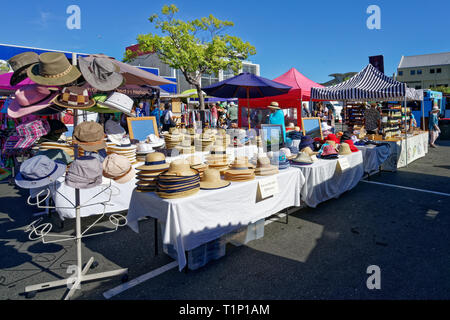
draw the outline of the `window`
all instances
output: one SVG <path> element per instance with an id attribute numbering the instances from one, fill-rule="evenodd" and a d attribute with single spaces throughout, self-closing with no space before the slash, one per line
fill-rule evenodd
<path id="1" fill-rule="evenodd" d="M 403 71 L 398 71 L 398 76 L 403 76 Z"/>
<path id="2" fill-rule="evenodd" d="M 417 74 L 420 75 L 422 74 L 422 70 L 420 68 L 418 71 L 417 69 Z"/>
<path id="3" fill-rule="evenodd" d="M 436 73 L 441 73 L 442 71 L 442 69 L 441 68 L 437 68 L 436 71 Z"/>
<path id="4" fill-rule="evenodd" d="M 435 73 L 435 69 L 430 69 L 430 73 L 433 74 Z"/>
<path id="5" fill-rule="evenodd" d="M 415 75 L 415 70 L 411 70 L 410 73 L 410 75 Z"/>

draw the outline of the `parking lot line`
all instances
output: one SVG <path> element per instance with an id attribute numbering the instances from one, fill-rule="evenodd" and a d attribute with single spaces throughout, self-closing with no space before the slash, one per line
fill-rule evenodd
<path id="1" fill-rule="evenodd" d="M 422 189 L 415 188 L 402 186 L 395 185 L 377 182 L 371 181 L 361 180 L 362 182 L 372 184 L 380 185 L 384 186 L 397 188 L 415 191 L 421 192 L 428 193 L 450 197 L 450 194 L 433 191 Z"/>

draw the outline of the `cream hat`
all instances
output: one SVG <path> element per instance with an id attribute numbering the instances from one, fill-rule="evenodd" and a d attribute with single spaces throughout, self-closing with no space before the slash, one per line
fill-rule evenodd
<path id="1" fill-rule="evenodd" d="M 273 109 L 280 109 L 278 102 L 271 102 L 271 103 L 268 107 L 268 108 Z"/>
<path id="2" fill-rule="evenodd" d="M 339 155 L 347 155 L 352 154 L 352 152 L 350 148 L 349 144 L 345 143 L 342 143 L 339 148 Z"/>
<path id="3" fill-rule="evenodd" d="M 213 169 L 208 169 L 204 171 L 204 172 L 202 180 L 200 182 L 200 188 L 203 189 L 209 190 L 220 189 L 228 186 L 232 183 L 221 179 L 220 172 L 219 170 Z"/>
<path id="4" fill-rule="evenodd" d="M 135 177 L 135 171 L 130 162 L 129 159 L 124 156 L 116 154 L 110 154 L 104 159 L 103 164 L 103 175 L 104 177 L 112 179 L 119 184 L 123 184 L 128 182 Z"/>

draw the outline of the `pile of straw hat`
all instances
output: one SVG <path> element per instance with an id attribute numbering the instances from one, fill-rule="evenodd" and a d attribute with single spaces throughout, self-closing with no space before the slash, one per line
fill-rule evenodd
<path id="1" fill-rule="evenodd" d="M 215 169 L 206 169 L 203 176 L 201 179 L 200 184 L 200 188 L 204 190 L 212 190 L 221 189 L 226 187 L 230 185 L 231 183 L 230 181 L 226 181 L 221 179 L 220 171 Z"/>
<path id="2" fill-rule="evenodd" d="M 208 169 L 208 165 L 204 163 L 200 157 L 196 156 L 191 156 L 186 159 L 189 163 L 192 169 L 197 170 L 199 173 L 201 179 L 203 175 L 203 174 L 206 169 Z"/>
<path id="3" fill-rule="evenodd" d="M 69 144 L 64 143 L 52 142 L 43 142 L 39 144 L 39 151 L 42 151 L 56 149 L 60 149 L 67 153 L 73 160 L 74 158 L 74 151 L 73 147 Z"/>
<path id="4" fill-rule="evenodd" d="M 132 164 L 136 164 L 137 162 L 136 153 L 136 149 L 137 149 L 136 145 L 132 145 L 129 140 L 130 139 L 124 139 L 122 145 L 108 146 L 106 151 L 108 155 L 111 154 L 118 154 L 124 156 L 129 159 L 129 160 Z"/>
<path id="5" fill-rule="evenodd" d="M 208 133 L 204 133 L 199 137 L 195 138 L 194 143 L 196 147 L 197 151 L 208 151 L 214 142 L 214 137 L 209 131 Z"/>
<path id="6" fill-rule="evenodd" d="M 163 135 L 165 140 L 166 148 L 167 149 L 174 149 L 175 147 L 176 146 L 180 144 L 183 139 L 183 136 L 179 130 L 175 128 L 170 128 L 170 129 L 169 133 L 166 133 Z"/>
<path id="7" fill-rule="evenodd" d="M 278 173 L 278 167 L 271 165 L 270 160 L 267 156 L 259 156 L 257 160 L 257 166 L 255 170 L 255 174 L 259 176 L 266 176 L 273 175 Z"/>
<path id="8" fill-rule="evenodd" d="M 137 183 L 137 190 L 141 192 L 147 192 L 156 191 L 156 179 L 158 175 L 165 171 L 169 168 L 169 164 L 166 162 L 164 154 L 157 152 L 146 154 L 146 156 L 144 165 L 137 167 L 136 170 L 138 170 L 137 175 L 138 182 Z"/>
<path id="9" fill-rule="evenodd" d="M 210 153 L 206 158 L 206 160 L 210 168 L 213 168 L 218 170 L 222 172 L 227 169 L 228 169 L 229 160 L 226 151 L 226 149 L 220 146 L 215 146 L 211 148 Z"/>
<path id="10" fill-rule="evenodd" d="M 255 179 L 255 171 L 252 166 L 248 161 L 248 157 L 237 157 L 234 161 L 230 166 L 230 169 L 224 171 L 224 176 L 225 180 L 232 181 L 236 181 L 240 182 L 249 181 Z"/>
<path id="11" fill-rule="evenodd" d="M 170 163 L 169 170 L 159 175 L 156 180 L 157 193 L 161 198 L 168 199 L 173 199 L 186 197 L 197 193 L 200 189 L 200 177 L 198 172 L 190 168 L 189 162 L 183 159 L 177 159 Z"/>
<path id="12" fill-rule="evenodd" d="M 175 149 L 179 151 L 180 154 L 190 154 L 195 153 L 195 146 L 192 145 L 190 139 L 186 140 L 182 140 L 180 144 L 176 146 L 175 145 Z"/>

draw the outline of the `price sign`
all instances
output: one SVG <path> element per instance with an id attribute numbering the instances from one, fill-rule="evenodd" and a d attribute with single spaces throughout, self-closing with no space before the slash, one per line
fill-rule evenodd
<path id="1" fill-rule="evenodd" d="M 347 158 L 339 158 L 337 164 L 337 169 L 341 171 L 342 172 L 350 168 L 350 165 Z"/>
<path id="2" fill-rule="evenodd" d="M 276 194 L 279 193 L 279 188 L 278 181 L 275 175 L 261 180 L 258 182 L 258 186 L 261 197 L 263 199 L 267 198 Z"/>

